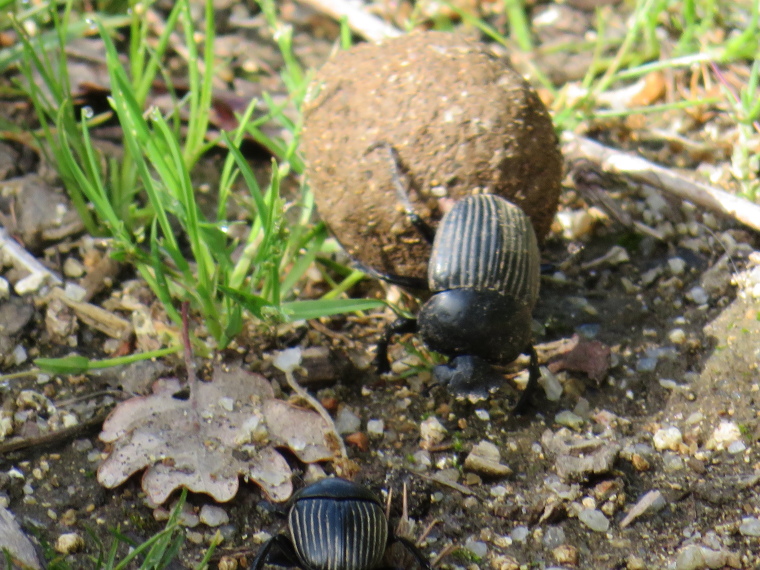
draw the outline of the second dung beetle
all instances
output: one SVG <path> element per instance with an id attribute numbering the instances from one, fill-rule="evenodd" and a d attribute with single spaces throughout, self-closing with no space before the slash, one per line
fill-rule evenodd
<path id="1" fill-rule="evenodd" d="M 250 570 L 260 570 L 267 563 L 294 566 L 304 570 L 374 570 L 382 568 L 390 570 L 394 567 L 380 567 L 387 547 L 396 542 L 401 543 L 416 559 L 423 570 L 431 570 L 430 564 L 412 542 L 391 532 L 388 520 L 380 500 L 368 489 L 356 483 L 338 477 L 329 477 L 307 486 L 294 495 L 288 516 L 289 536 L 283 534 L 274 536 L 263 545 L 252 565 Z"/>
<path id="2" fill-rule="evenodd" d="M 445 214 L 434 233 L 413 211 L 400 178 L 398 156 L 388 143 L 378 143 L 369 149 L 385 149 L 390 156 L 398 198 L 411 220 L 425 238 L 432 241 L 432 251 L 428 265 L 427 285 L 432 295 L 421 308 L 416 319 L 402 318 L 388 326 L 377 352 L 378 371 L 382 373 L 390 370 L 387 348 L 393 335 L 417 331 L 428 347 L 452 358 L 449 363 L 434 367 L 434 377 L 455 392 L 482 394 L 504 381 L 489 363 L 510 363 L 522 353 L 530 355 L 529 381 L 515 409 L 522 409 L 540 377 L 538 359 L 532 344 L 532 312 L 538 297 L 540 274 L 540 257 L 536 237 L 530 220 L 520 208 L 501 197 L 490 194 L 474 194 L 460 200 Z"/>

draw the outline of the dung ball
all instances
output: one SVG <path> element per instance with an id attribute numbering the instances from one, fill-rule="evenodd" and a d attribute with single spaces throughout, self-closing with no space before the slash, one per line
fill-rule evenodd
<path id="1" fill-rule="evenodd" d="M 496 193 L 521 207 L 532 221 L 539 241 L 547 234 L 556 210 L 561 186 L 562 161 L 551 119 L 535 91 L 504 59 L 496 56 L 485 44 L 451 33 L 427 31 L 357 46 L 341 52 L 326 63 L 316 75 L 304 103 L 303 149 L 306 161 L 306 172 L 321 216 L 349 254 L 364 267 L 389 277 L 425 278 L 431 246 L 410 220 L 393 180 L 395 171 L 414 212 L 433 228 L 453 202 L 472 193 Z M 391 145 L 397 154 L 398 169 L 386 147 Z"/>

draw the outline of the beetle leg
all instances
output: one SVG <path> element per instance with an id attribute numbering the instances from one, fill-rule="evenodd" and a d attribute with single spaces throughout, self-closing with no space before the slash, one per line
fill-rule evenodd
<path id="1" fill-rule="evenodd" d="M 538 358 L 537 354 L 533 345 L 530 345 L 524 352 L 530 355 L 529 372 L 529 379 L 527 384 L 517 403 L 513 409 L 513 414 L 521 414 L 528 403 L 531 395 L 536 390 L 541 374 L 539 367 Z"/>
<path id="2" fill-rule="evenodd" d="M 393 336 L 397 334 L 414 333 L 418 331 L 417 319 L 409 318 L 400 318 L 395 321 L 386 327 L 383 338 L 377 343 L 376 363 L 378 374 L 382 374 L 390 372 L 390 363 L 388 355 L 388 346 Z"/>
<path id="3" fill-rule="evenodd" d="M 264 544 L 259 551 L 250 569 L 251 570 L 260 570 L 266 564 L 270 554 L 274 552 L 272 549 L 276 547 L 287 561 L 286 565 L 296 565 L 301 567 L 291 540 L 285 535 L 280 534 L 273 537 Z"/>
<path id="4" fill-rule="evenodd" d="M 394 536 L 390 542 L 398 542 L 403 545 L 406 550 L 411 553 L 418 562 L 420 566 L 423 570 L 432 570 L 431 565 L 419 549 L 412 541 L 400 536 Z"/>
<path id="5" fill-rule="evenodd" d="M 383 148 L 388 151 L 388 156 L 390 164 L 392 165 L 391 174 L 397 197 L 412 225 L 416 228 L 429 244 L 433 243 L 435 235 L 435 231 L 421 218 L 414 209 L 414 207 L 409 199 L 407 186 L 402 182 L 401 175 L 401 161 L 397 151 L 392 145 L 385 141 L 382 141 L 372 144 L 364 154 L 367 154 L 378 148 Z"/>

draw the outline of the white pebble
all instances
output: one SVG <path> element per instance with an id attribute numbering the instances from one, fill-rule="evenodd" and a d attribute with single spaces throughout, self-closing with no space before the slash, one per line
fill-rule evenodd
<path id="1" fill-rule="evenodd" d="M 739 527 L 739 532 L 745 536 L 760 537 L 760 519 L 753 517 L 747 517 L 743 518 Z"/>
<path id="2" fill-rule="evenodd" d="M 421 441 L 420 446 L 424 449 L 428 449 L 442 442 L 448 433 L 446 429 L 435 416 L 431 416 L 420 423 L 420 431 Z"/>
<path id="3" fill-rule="evenodd" d="M 83 301 L 87 294 L 87 290 L 81 286 L 75 283 L 67 282 L 64 288 L 64 292 L 66 297 L 74 301 L 79 302 Z"/>
<path id="4" fill-rule="evenodd" d="M 555 422 L 560 425 L 568 427 L 572 429 L 579 430 L 582 426 L 584 422 L 583 418 L 568 410 L 563 410 L 555 415 Z"/>
<path id="5" fill-rule="evenodd" d="M 669 269 L 673 275 L 680 275 L 684 273 L 686 266 L 686 261 L 679 257 L 675 257 L 668 260 Z"/>
<path id="6" fill-rule="evenodd" d="M 488 411 L 483 409 L 478 409 L 474 411 L 477 418 L 483 421 L 489 421 L 490 419 L 490 415 Z"/>
<path id="7" fill-rule="evenodd" d="M 339 434 L 351 434 L 360 430 L 361 426 L 361 419 L 353 413 L 348 407 L 344 406 L 339 411 L 335 420 L 335 427 Z"/>
<path id="8" fill-rule="evenodd" d="M 654 445 L 657 450 L 677 450 L 681 445 L 683 440 L 681 432 L 677 427 L 669 426 L 658 430 L 654 435 L 653 440 Z"/>
<path id="9" fill-rule="evenodd" d="M 746 446 L 743 441 L 739 440 L 731 443 L 728 447 L 727 451 L 732 454 L 737 454 L 741 453 L 746 450 Z"/>
<path id="10" fill-rule="evenodd" d="M 223 508 L 213 505 L 202 505 L 199 515 L 200 521 L 210 527 L 216 527 L 229 523 L 229 516 Z"/>
<path id="11" fill-rule="evenodd" d="M 17 365 L 23 364 L 27 360 L 28 356 L 26 351 L 24 347 L 20 344 L 19 344 L 14 347 L 13 354 L 13 362 Z"/>
<path id="12" fill-rule="evenodd" d="M 729 421 L 722 421 L 713 432 L 711 439 L 706 447 L 720 450 L 728 448 L 732 444 L 737 441 L 740 441 L 742 437 L 740 429 L 736 423 Z"/>
<path id="13" fill-rule="evenodd" d="M 384 420 L 378 420 L 372 419 L 367 422 L 367 431 L 369 435 L 383 436 L 384 431 Z"/>
<path id="14" fill-rule="evenodd" d="M 595 509 L 584 509 L 579 513 L 578 517 L 581 522 L 590 529 L 596 532 L 608 532 L 610 525 L 610 523 L 606 516 L 600 511 Z"/>
<path id="15" fill-rule="evenodd" d="M 477 557 L 481 559 L 485 558 L 488 552 L 488 548 L 485 542 L 477 541 L 470 537 L 465 543 L 464 548 Z"/>
<path id="16" fill-rule="evenodd" d="M 543 366 L 540 369 L 541 375 L 539 379 L 539 384 L 543 386 L 548 401 L 555 402 L 559 401 L 563 392 L 563 387 L 557 378 L 557 376 L 550 371 L 547 367 Z"/>
<path id="17" fill-rule="evenodd" d="M 8 281 L 4 278 L 0 276 L 0 300 L 4 300 L 9 298 L 10 294 L 10 286 Z"/>
<path id="18" fill-rule="evenodd" d="M 698 305 L 706 305 L 709 301 L 709 296 L 705 289 L 700 286 L 695 286 L 689 290 L 686 294 L 686 298 Z"/>
<path id="19" fill-rule="evenodd" d="M 521 543 L 527 540 L 530 535 L 530 531 L 528 527 L 524 526 L 516 526 L 512 531 L 510 535 L 512 541 L 516 542 Z"/>
<path id="20" fill-rule="evenodd" d="M 671 342 L 675 344 L 683 344 L 686 340 L 686 334 L 683 329 L 679 328 L 675 328 L 668 333 L 668 337 Z"/>

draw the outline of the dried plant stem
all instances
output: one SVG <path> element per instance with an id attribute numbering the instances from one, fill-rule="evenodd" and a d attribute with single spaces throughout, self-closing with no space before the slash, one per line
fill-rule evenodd
<path id="1" fill-rule="evenodd" d="M 562 150 L 566 159 L 571 161 L 585 159 L 595 164 L 604 172 L 630 178 L 637 182 L 646 184 L 663 192 L 691 202 L 711 211 L 734 219 L 755 230 L 760 232 L 760 206 L 738 196 L 700 182 L 693 181 L 673 171 L 646 160 L 638 156 L 608 147 L 589 139 L 566 131 L 562 136 L 563 144 Z"/>
<path id="2" fill-rule="evenodd" d="M 397 28 L 365 10 L 361 2 L 346 0 L 299 0 L 300 2 L 309 6 L 319 12 L 327 15 L 339 21 L 344 18 L 352 31 L 370 41 L 378 41 L 386 38 L 399 36 L 403 33 Z"/>
<path id="3" fill-rule="evenodd" d="M 339 446 L 341 457 L 348 461 L 347 451 L 343 439 L 338 432 L 332 419 L 329 414 L 318 400 L 309 394 L 307 390 L 300 385 L 295 378 L 291 369 L 285 369 L 284 372 L 289 386 L 293 392 L 303 399 L 308 402 L 311 407 L 321 416 L 331 431 Z"/>

